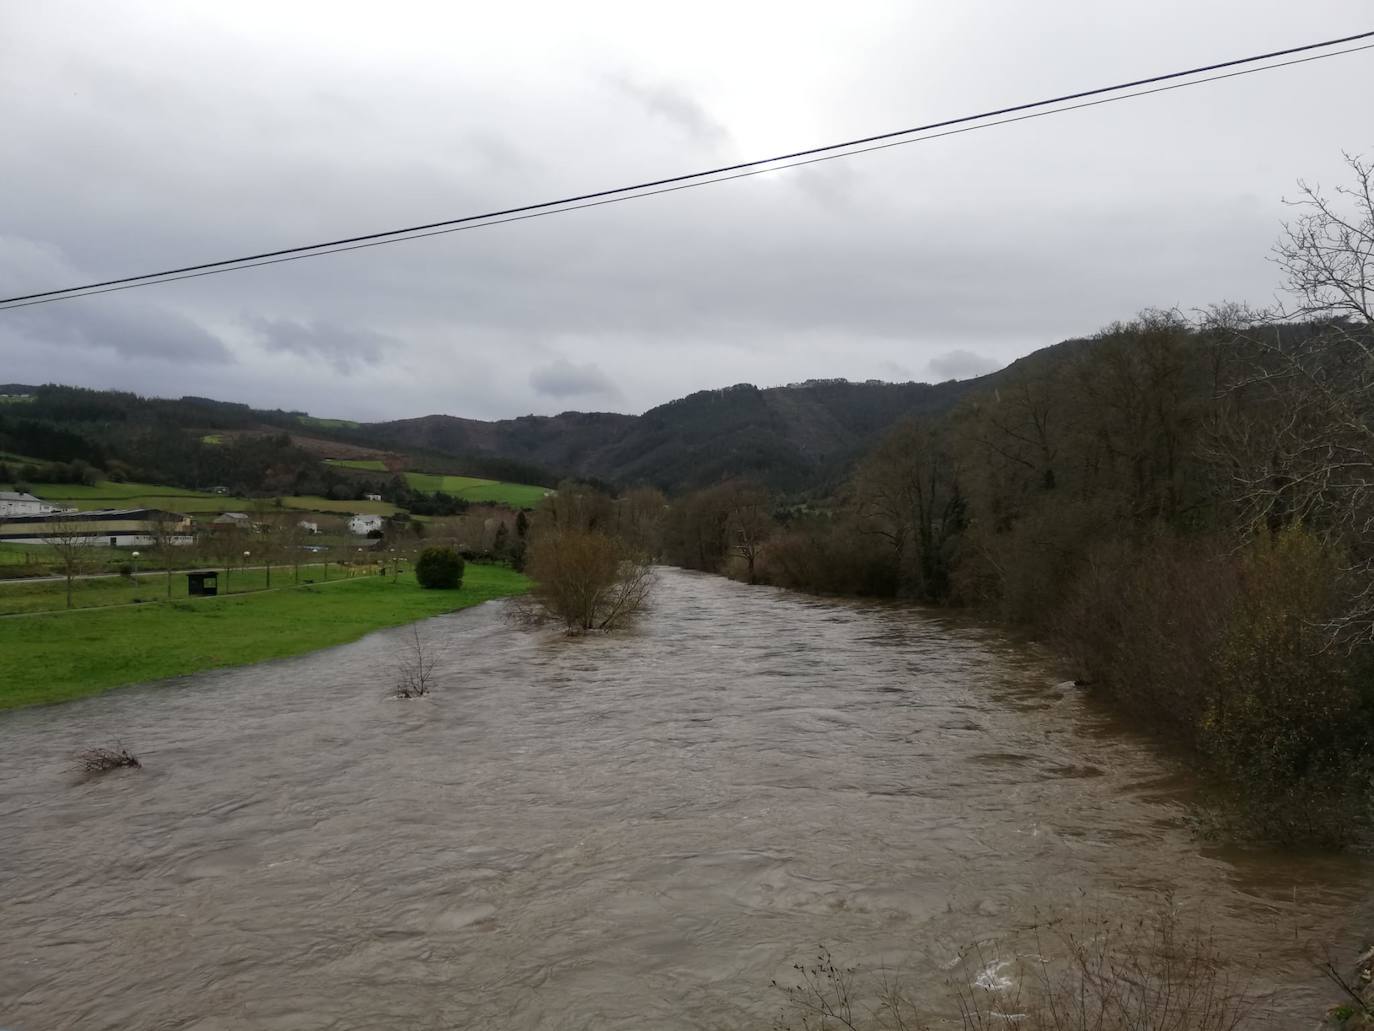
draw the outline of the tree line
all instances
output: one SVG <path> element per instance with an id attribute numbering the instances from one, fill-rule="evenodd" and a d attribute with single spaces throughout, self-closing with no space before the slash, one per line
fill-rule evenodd
<path id="1" fill-rule="evenodd" d="M 730 481 L 675 498 L 658 525 L 655 547 L 663 561 L 758 582 L 828 594 L 879 596 L 970 607 L 1053 641 L 1076 666 L 1077 677 L 1218 774 L 1236 824 L 1265 836 L 1313 841 L 1346 841 L 1368 823 L 1374 772 L 1374 310 L 1374 166 L 1352 158 L 1353 183 L 1330 195 L 1305 187 L 1298 214 L 1274 252 L 1292 305 L 1262 312 L 1224 304 L 1194 315 L 1157 310 L 1018 361 L 946 415 L 910 418 L 889 432 L 838 490 L 819 500 L 780 496 L 748 481 Z"/>

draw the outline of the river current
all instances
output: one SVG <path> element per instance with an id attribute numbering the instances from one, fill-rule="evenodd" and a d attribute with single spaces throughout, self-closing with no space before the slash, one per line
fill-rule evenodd
<path id="1" fill-rule="evenodd" d="M 1211 848 L 1188 825 L 1189 778 L 1062 680 L 1049 656 L 980 627 L 909 608 L 802 597 L 664 569 L 652 611 L 628 634 L 571 640 L 513 625 L 495 603 L 425 622 L 419 629 L 441 656 L 433 695 L 405 701 L 388 696 L 404 628 L 299 658 L 146 685 L 56 707 L 0 713 L 0 1026 L 23 1031 L 130 1029 L 766 1029 L 781 1000 L 768 983 L 824 944 L 844 963 L 889 968 L 940 1011 L 962 945 L 1003 940 L 1050 913 L 1144 913 L 1167 895 L 1180 910 L 1204 919 L 1251 988 L 1273 992 L 1274 1027 L 1309 1026 L 1333 995 L 1310 963 L 1315 942 L 1343 962 L 1374 923 L 1374 866 L 1368 859 Z M 84 780 L 74 771 L 73 753 L 119 740 L 145 765 Z"/>

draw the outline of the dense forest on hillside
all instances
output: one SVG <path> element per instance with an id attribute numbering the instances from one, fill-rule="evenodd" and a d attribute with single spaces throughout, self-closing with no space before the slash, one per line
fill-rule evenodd
<path id="1" fill-rule="evenodd" d="M 751 476 L 782 491 L 807 491 L 834 485 L 882 432 L 909 414 L 948 412 L 978 381 L 948 382 L 944 384 L 857 382 L 817 380 L 766 389 L 747 384 L 697 392 L 637 415 L 567 412 L 553 416 L 532 416 L 489 422 L 439 414 L 336 431 L 337 435 L 363 445 L 409 451 L 418 449 L 460 458 L 466 463 L 501 461 L 523 465 L 527 482 L 551 482 L 550 473 L 625 488 L 647 485 L 671 492 L 705 486 L 733 476 Z M 527 475 L 530 468 L 543 471 L 543 480 Z"/>
<path id="2" fill-rule="evenodd" d="M 312 460 L 308 448 L 288 449 L 303 436 L 410 456 L 410 467 L 520 483 L 550 484 L 566 476 L 622 489 L 648 484 L 673 493 L 740 476 L 753 477 L 777 490 L 806 493 L 835 487 L 881 434 L 905 416 L 948 412 L 972 389 L 995 378 L 934 384 L 819 380 L 766 389 L 747 384 L 693 393 L 639 415 L 569 412 L 488 422 L 441 415 L 372 424 L 310 418 L 301 412 L 270 411 L 204 398 L 161 399 L 68 387 L 8 385 L 0 393 L 28 395 L 27 403 L 0 405 L 0 449 L 50 461 L 81 461 L 94 467 L 181 486 L 232 485 L 238 493 L 328 493 L 347 481 Z M 276 455 L 240 442 L 253 437 L 278 441 Z M 225 440 L 207 445 L 205 435 L 222 435 Z"/>

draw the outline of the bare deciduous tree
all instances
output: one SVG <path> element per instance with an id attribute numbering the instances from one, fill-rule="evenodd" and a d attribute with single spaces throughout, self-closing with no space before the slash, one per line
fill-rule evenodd
<path id="1" fill-rule="evenodd" d="M 1332 639 L 1350 645 L 1374 640 L 1374 163 L 1346 155 L 1354 181 L 1329 194 L 1304 182 L 1294 206 L 1300 212 L 1274 250 L 1291 303 L 1241 321 L 1232 312 L 1213 317 L 1213 324 L 1231 329 L 1242 361 L 1229 384 L 1227 401 L 1218 420 L 1215 452 L 1232 478 L 1234 490 L 1253 526 L 1272 529 L 1297 521 L 1347 558 L 1343 574 L 1350 603 L 1328 626 Z"/>
<path id="2" fill-rule="evenodd" d="M 528 571 L 535 584 L 531 597 L 542 615 L 562 622 L 569 633 L 615 629 L 622 626 L 646 604 L 654 581 L 650 562 L 619 539 L 591 530 L 542 528 L 531 547 Z"/>
<path id="3" fill-rule="evenodd" d="M 169 600 L 172 596 L 172 575 L 174 564 L 173 551 L 178 538 L 185 536 L 184 519 L 171 512 L 156 511 L 148 523 L 148 533 L 152 540 L 152 546 L 165 566 L 166 588 L 166 595 Z"/>
<path id="4" fill-rule="evenodd" d="M 398 698 L 413 698 L 427 695 L 430 691 L 439 657 L 437 652 L 420 634 L 418 625 L 412 625 L 396 659 L 396 670 L 397 680 L 395 693 Z"/>
<path id="5" fill-rule="evenodd" d="M 878 445 L 861 466 L 853 484 L 863 530 L 884 540 L 891 548 L 899 579 L 913 592 L 930 598 L 942 595 L 947 577 L 946 543 L 963 525 L 963 503 L 955 473 L 954 461 L 938 431 L 926 423 L 913 419 L 898 426 Z"/>
<path id="6" fill-rule="evenodd" d="M 730 485 L 726 530 L 731 548 L 746 564 L 748 584 L 756 584 L 756 564 L 762 548 L 777 527 L 771 513 L 770 497 L 766 488 L 754 484 L 742 482 Z"/>
<path id="7" fill-rule="evenodd" d="M 55 520 L 46 524 L 47 542 L 56 557 L 65 581 L 66 608 L 73 608 L 73 588 L 75 579 L 92 566 L 91 548 L 95 542 L 90 524 L 68 517 Z"/>

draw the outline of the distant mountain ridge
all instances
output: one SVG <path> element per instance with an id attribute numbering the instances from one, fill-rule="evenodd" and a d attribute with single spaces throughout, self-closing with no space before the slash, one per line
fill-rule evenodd
<path id="1" fill-rule="evenodd" d="M 498 458 L 623 485 L 647 483 L 672 491 L 695 488 L 735 476 L 748 476 L 785 490 L 818 484 L 842 475 L 852 461 L 898 420 L 915 415 L 937 415 L 949 410 L 982 380 L 949 381 L 939 384 L 820 380 L 766 389 L 747 384 L 696 392 L 638 415 L 573 412 L 487 422 L 441 414 L 360 426 L 350 437 L 369 446 Z"/>
<path id="2" fill-rule="evenodd" d="M 244 404 L 188 395 L 178 399 L 143 398 L 131 393 L 16 384 L 0 385 L 15 400 L 0 407 L 0 437 L 38 441 L 57 433 L 40 457 L 81 457 L 100 463 L 101 440 L 119 438 L 133 459 L 160 432 L 289 435 L 298 447 L 330 458 L 334 444 L 411 456 L 423 467 L 520 482 L 550 484 L 563 477 L 594 479 L 621 486 L 651 484 L 671 493 L 709 485 L 731 477 L 750 477 L 782 491 L 832 487 L 883 433 L 904 417 L 945 414 L 972 391 L 993 384 L 999 373 L 977 379 L 930 384 L 829 379 L 765 388 L 744 384 L 696 392 L 636 415 L 579 411 L 487 421 L 442 414 L 373 423 L 311 417 L 302 411 L 262 410 Z"/>

